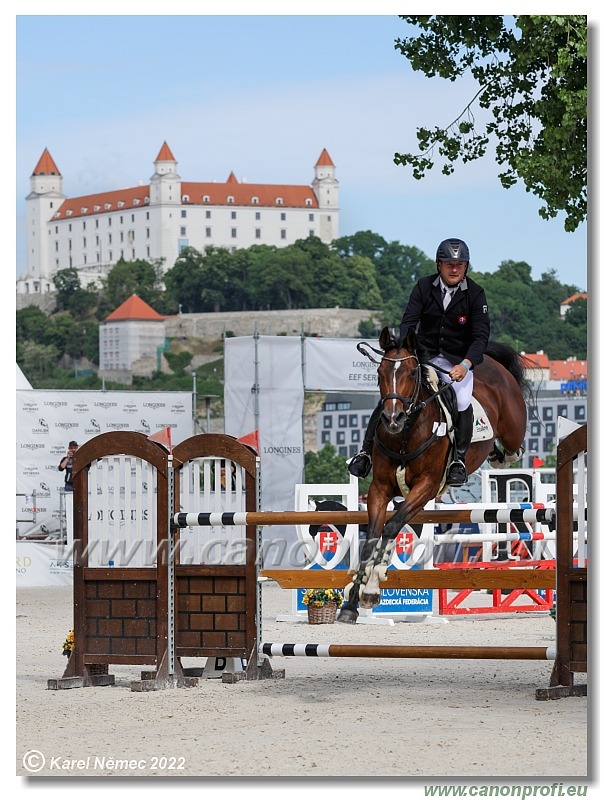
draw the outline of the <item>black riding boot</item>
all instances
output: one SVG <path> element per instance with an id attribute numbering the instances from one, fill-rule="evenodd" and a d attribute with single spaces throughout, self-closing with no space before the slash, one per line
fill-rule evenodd
<path id="1" fill-rule="evenodd" d="M 460 486 L 467 482 L 467 474 L 465 464 L 465 459 L 467 451 L 471 441 L 473 428 L 473 410 L 471 405 L 466 409 L 458 413 L 458 419 L 455 431 L 455 458 L 450 467 L 447 477 L 447 484 L 450 486 Z"/>
<path id="2" fill-rule="evenodd" d="M 348 465 L 348 471 L 353 475 L 359 478 L 366 478 L 372 467 L 372 460 L 371 455 L 375 433 L 382 409 L 381 400 L 372 413 L 367 428 L 363 441 L 361 449 L 351 460 Z"/>

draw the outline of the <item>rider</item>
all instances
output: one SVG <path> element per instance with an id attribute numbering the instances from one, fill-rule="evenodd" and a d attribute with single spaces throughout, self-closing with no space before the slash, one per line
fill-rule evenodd
<path id="1" fill-rule="evenodd" d="M 483 288 L 467 276 L 470 256 L 468 246 L 460 239 L 452 238 L 441 241 L 436 254 L 437 274 L 420 278 L 412 291 L 400 325 L 401 342 L 410 328 L 417 329 L 418 350 L 434 364 L 447 371 L 439 373 L 443 380 L 452 383 L 457 399 L 458 419 L 455 431 L 455 456 L 447 475 L 448 486 L 460 486 L 467 481 L 465 458 L 472 436 L 473 424 L 472 397 L 474 368 L 483 361 L 483 355 L 488 343 L 490 326 L 486 296 Z M 381 400 L 371 416 L 361 449 L 351 460 L 348 466 L 350 473 L 362 478 L 368 475 L 372 466 L 371 454 L 376 429 L 382 407 Z"/>

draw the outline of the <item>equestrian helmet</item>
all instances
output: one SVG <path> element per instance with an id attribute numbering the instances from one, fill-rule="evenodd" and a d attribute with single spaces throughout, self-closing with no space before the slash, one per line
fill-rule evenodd
<path id="1" fill-rule="evenodd" d="M 460 261 L 469 262 L 470 258 L 469 248 L 465 242 L 459 239 L 450 238 L 441 242 L 437 248 L 436 257 L 436 262 L 445 261 Z"/>

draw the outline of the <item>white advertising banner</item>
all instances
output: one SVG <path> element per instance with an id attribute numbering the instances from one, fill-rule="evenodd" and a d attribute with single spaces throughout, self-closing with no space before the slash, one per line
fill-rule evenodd
<path id="1" fill-rule="evenodd" d="M 74 440 L 80 445 L 102 433 L 118 430 L 136 431 L 150 435 L 170 425 L 173 445 L 193 436 L 192 394 L 187 392 L 78 391 L 50 390 L 17 390 L 16 395 L 16 506 L 17 536 L 59 533 L 65 517 L 65 506 L 60 502 L 65 473 L 58 470 L 58 464 L 67 451 L 69 441 Z"/>
<path id="2" fill-rule="evenodd" d="M 377 365 L 357 350 L 357 340 L 347 339 L 326 339 L 306 338 L 305 343 L 305 367 L 304 382 L 306 391 L 373 393 L 379 393 L 377 378 Z M 369 344 L 375 347 L 379 346 L 376 341 L 370 341 Z"/>
<path id="3" fill-rule="evenodd" d="M 16 541 L 16 588 L 39 586 L 71 586 L 73 582 L 73 562 L 70 554 L 65 558 L 65 547 L 51 543 L 41 543 Z"/>
<path id="4" fill-rule="evenodd" d="M 238 437 L 257 429 L 259 434 L 261 473 L 260 510 L 290 510 L 294 508 L 296 483 L 302 483 L 304 468 L 303 421 L 304 393 L 301 362 L 301 339 L 290 337 L 253 336 L 225 339 L 225 433 Z M 276 527 L 264 528 L 264 540 L 279 539 L 293 543 L 297 540 L 293 527 Z M 268 557 L 265 565 L 272 563 Z"/>

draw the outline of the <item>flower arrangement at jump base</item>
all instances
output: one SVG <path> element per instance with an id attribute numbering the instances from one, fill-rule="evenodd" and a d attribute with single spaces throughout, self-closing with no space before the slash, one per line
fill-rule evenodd
<path id="1" fill-rule="evenodd" d="M 330 624 L 335 622 L 337 608 L 343 604 L 344 600 L 342 593 L 332 589 L 307 589 L 302 598 L 302 603 L 307 606 L 308 618 L 309 624 Z"/>
<path id="2" fill-rule="evenodd" d="M 68 657 L 70 656 L 74 646 L 74 631 L 70 630 L 65 639 L 62 646 L 63 648 L 63 655 Z"/>

